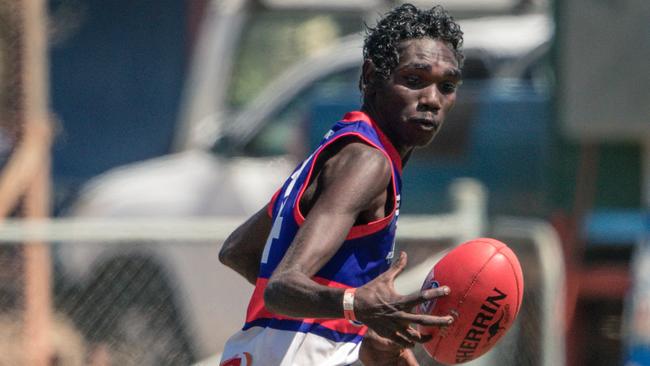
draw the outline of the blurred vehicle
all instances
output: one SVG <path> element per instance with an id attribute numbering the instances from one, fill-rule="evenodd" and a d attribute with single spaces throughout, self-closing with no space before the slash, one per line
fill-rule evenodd
<path id="1" fill-rule="evenodd" d="M 240 2 L 224 3 L 207 13 L 188 85 L 184 117 L 176 136 L 177 153 L 117 168 L 90 180 L 64 215 L 81 218 L 244 216 L 262 208 L 296 163 L 320 137 L 346 111 L 359 108 L 361 99 L 357 86 L 361 63 L 360 21 L 376 4 L 327 9 L 284 8 L 245 12 Z M 131 245 L 58 245 L 57 264 L 66 278 L 83 284 L 85 296 L 95 299 L 109 315 L 101 322 L 80 319 L 78 323 L 91 323 L 88 332 L 97 334 L 94 340 L 179 354 L 177 362 L 216 353 L 226 338 L 241 325 L 250 290 L 245 281 L 218 263 L 216 243 L 189 247 L 162 242 Z M 541 156 L 530 148 L 540 146 L 538 130 L 544 128 L 544 121 L 528 118 L 529 108 L 545 109 L 546 95 L 522 80 L 526 75 L 515 75 L 516 82 L 495 87 L 491 78 L 507 66 L 542 46 L 550 37 L 550 20 L 543 15 L 500 17 L 461 21 L 465 36 L 466 63 L 463 83 L 455 110 L 435 143 L 412 160 L 404 178 L 414 200 L 405 199 L 404 212 L 424 212 L 444 208 L 444 189 L 454 176 L 473 175 L 485 181 L 512 181 L 511 188 L 530 189 L 531 171 L 542 167 Z M 282 51 L 285 34 L 302 35 L 306 32 L 312 36 L 293 39 L 290 43 L 321 36 L 317 45 L 306 45 L 299 52 Z M 513 160 L 513 148 L 529 152 L 524 171 L 508 173 L 502 159 Z M 163 309 L 166 320 L 153 323 L 151 309 Z M 269 42 L 268 49 L 260 49 L 255 36 Z M 142 364 L 165 364 L 163 358 L 148 360 Z M 282 70 L 273 70 L 278 63 Z"/>

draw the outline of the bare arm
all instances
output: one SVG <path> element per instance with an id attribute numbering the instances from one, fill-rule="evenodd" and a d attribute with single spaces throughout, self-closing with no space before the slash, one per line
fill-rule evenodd
<path id="1" fill-rule="evenodd" d="M 236 229 L 225 241 L 219 253 L 219 260 L 225 265 L 231 268 L 240 274 L 252 284 L 255 284 L 259 271 L 260 261 L 263 249 L 271 228 L 272 222 L 266 211 L 266 207 L 264 207 Z"/>
<path id="2" fill-rule="evenodd" d="M 288 316 L 308 318 L 343 318 L 342 304 L 343 290 L 320 285 L 311 279 L 336 253 L 359 215 L 375 205 L 378 197 L 384 195 L 391 176 L 390 165 L 380 151 L 359 143 L 352 143 L 344 147 L 324 164 L 319 180 L 320 190 L 304 222 L 282 260 L 271 277 L 264 295 L 265 305 L 271 311 Z M 431 325 L 447 325 L 452 317 L 435 317 L 408 313 L 413 306 L 443 294 L 443 289 L 435 289 L 406 296 L 397 295 L 392 282 L 406 264 L 406 259 L 403 255 L 390 270 L 358 289 L 355 310 L 357 317 L 383 337 L 387 337 L 405 347 L 410 347 L 426 339 L 408 325 L 412 323 Z"/>
<path id="3" fill-rule="evenodd" d="M 390 165 L 381 152 L 362 143 L 352 143 L 347 145 L 323 164 L 318 180 L 320 194 L 316 196 L 305 219 L 283 259 L 270 278 L 265 295 L 265 303 L 269 310 L 286 315 L 297 317 L 338 318 L 342 316 L 342 298 L 343 290 L 320 285 L 310 278 L 330 260 L 340 247 L 360 212 L 367 208 L 374 199 L 385 191 L 390 178 Z"/>

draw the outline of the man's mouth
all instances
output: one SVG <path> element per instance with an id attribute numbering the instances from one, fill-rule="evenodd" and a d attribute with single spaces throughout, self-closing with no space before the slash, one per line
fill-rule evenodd
<path id="1" fill-rule="evenodd" d="M 420 118 L 413 118 L 409 120 L 409 121 L 418 125 L 423 129 L 426 130 L 437 130 L 439 126 L 438 122 L 432 119 Z"/>

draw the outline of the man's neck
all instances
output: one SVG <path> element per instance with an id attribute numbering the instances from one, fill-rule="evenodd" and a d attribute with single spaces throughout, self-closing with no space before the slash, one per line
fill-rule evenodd
<path id="1" fill-rule="evenodd" d="M 397 151 L 399 155 L 402 162 L 403 167 L 409 159 L 411 155 L 414 148 L 412 147 L 406 147 L 400 144 L 396 137 L 394 135 L 393 131 L 388 127 L 388 123 L 380 118 L 377 113 L 374 112 L 374 108 L 365 103 L 361 106 L 361 111 L 368 115 L 375 123 L 377 127 L 381 129 L 382 133 L 388 138 L 393 145 Z"/>

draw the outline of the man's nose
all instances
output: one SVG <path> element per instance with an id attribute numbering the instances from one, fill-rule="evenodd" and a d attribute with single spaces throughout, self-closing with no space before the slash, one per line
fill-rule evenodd
<path id="1" fill-rule="evenodd" d="M 419 109 L 424 109 L 434 111 L 438 111 L 441 107 L 441 99 L 442 95 L 438 89 L 437 85 L 434 84 L 422 89 L 419 98 Z"/>

